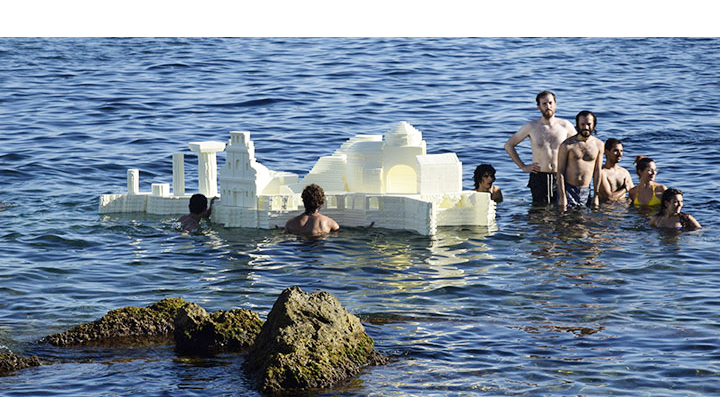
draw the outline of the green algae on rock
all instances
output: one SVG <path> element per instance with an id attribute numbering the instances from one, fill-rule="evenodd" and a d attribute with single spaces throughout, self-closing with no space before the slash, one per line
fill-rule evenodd
<path id="1" fill-rule="evenodd" d="M 49 343 L 56 346 L 66 346 L 92 344 L 112 345 L 117 344 L 125 345 L 130 344 L 142 345 L 150 341 L 167 343 L 172 341 L 171 337 L 174 330 L 174 320 L 178 310 L 189 303 L 181 298 L 166 298 L 147 307 L 141 308 L 131 306 L 112 310 L 100 319 L 87 323 L 75 326 L 64 332 L 47 336 L 39 340 L 38 343 Z"/>
<path id="2" fill-rule="evenodd" d="M 246 364 L 247 371 L 256 377 L 259 389 L 267 393 L 307 390 L 328 387 L 357 374 L 364 366 L 382 364 L 386 361 L 374 348 L 374 342 L 367 334 L 359 319 L 346 311 L 335 297 L 326 292 L 306 293 L 296 286 L 283 291 L 275 303 L 260 333 L 248 354 Z"/>
<path id="3" fill-rule="evenodd" d="M 257 314 L 247 309 L 222 310 L 208 314 L 206 310 L 193 302 L 179 309 L 175 321 L 175 328 L 174 335 L 176 346 L 176 351 L 181 354 L 211 355 L 223 352 L 230 352 L 239 351 L 249 348 L 259 333 L 263 323 L 259 318 Z"/>

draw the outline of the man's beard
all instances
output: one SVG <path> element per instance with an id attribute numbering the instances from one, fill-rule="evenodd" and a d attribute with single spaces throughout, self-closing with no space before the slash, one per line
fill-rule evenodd
<path id="1" fill-rule="evenodd" d="M 590 136 L 591 135 L 593 131 L 592 130 L 588 130 L 582 129 L 583 130 L 579 130 L 579 134 L 583 137 L 586 138 Z"/>
<path id="2" fill-rule="evenodd" d="M 547 119 L 549 119 L 553 117 L 554 113 L 554 111 L 550 109 L 548 109 L 542 113 L 544 118 Z"/>

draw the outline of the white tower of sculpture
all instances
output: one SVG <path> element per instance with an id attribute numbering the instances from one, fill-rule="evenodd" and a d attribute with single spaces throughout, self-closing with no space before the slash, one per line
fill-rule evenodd
<path id="1" fill-rule="evenodd" d="M 226 154 L 226 162 L 220 172 L 220 182 L 222 189 L 222 205 L 249 208 L 256 208 L 258 196 L 271 180 L 270 171 L 264 166 L 256 161 L 255 157 L 254 144 L 250 139 L 250 131 L 231 131 Z"/>
<path id="2" fill-rule="evenodd" d="M 225 150 L 225 143 L 213 141 L 205 141 L 201 142 L 190 142 L 188 145 L 190 150 L 198 154 L 198 192 L 209 198 L 217 196 L 217 164 L 216 153 Z"/>

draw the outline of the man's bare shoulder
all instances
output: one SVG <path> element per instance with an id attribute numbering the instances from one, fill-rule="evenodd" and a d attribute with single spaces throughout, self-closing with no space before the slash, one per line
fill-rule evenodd
<path id="1" fill-rule="evenodd" d="M 556 123 L 553 129 L 555 133 L 565 134 L 568 137 L 575 136 L 577 132 L 573 124 L 569 121 L 564 119 L 560 119 L 556 118 Z"/>
<path id="2" fill-rule="evenodd" d="M 523 139 L 531 135 L 534 130 L 538 129 L 539 120 L 532 120 L 532 121 L 525 123 L 518 131 L 514 133 L 510 139 Z"/>
<path id="3" fill-rule="evenodd" d="M 565 128 L 570 129 L 573 131 L 575 131 L 573 124 L 569 121 L 565 119 L 559 118 L 555 118 L 555 119 L 561 127 Z"/>
<path id="4" fill-rule="evenodd" d="M 578 143 L 578 140 L 576 135 L 574 135 L 567 138 L 562 141 L 561 146 L 566 146 L 564 147 L 571 146 Z"/>

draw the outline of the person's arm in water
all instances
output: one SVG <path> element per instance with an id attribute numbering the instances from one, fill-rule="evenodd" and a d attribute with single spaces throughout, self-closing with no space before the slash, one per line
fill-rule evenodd
<path id="1" fill-rule="evenodd" d="M 698 229 L 703 227 L 699 224 L 699 223 L 692 215 L 686 214 L 685 215 L 685 220 L 688 229 Z"/>
<path id="2" fill-rule="evenodd" d="M 610 201 L 613 201 L 615 193 L 612 192 L 612 188 L 608 173 L 602 170 L 600 179 L 600 183 L 599 187 L 598 192 L 601 196 L 606 198 Z"/>
<path id="3" fill-rule="evenodd" d="M 493 185 L 493 191 L 491 194 L 491 199 L 497 203 L 501 203 L 503 200 L 503 196 L 501 190 L 498 186 Z"/>
<path id="4" fill-rule="evenodd" d="M 623 185 L 625 189 L 622 193 L 620 197 L 618 197 L 618 200 L 622 198 L 627 196 L 629 199 L 630 191 L 630 190 L 634 188 L 634 184 L 630 175 L 630 173 L 625 170 L 624 172 L 625 176 L 624 183 Z"/>
<path id="5" fill-rule="evenodd" d="M 212 206 L 214 202 L 218 197 L 213 197 L 210 201 L 207 209 L 203 212 L 202 216 L 206 218 L 210 218 L 212 211 Z"/>
<path id="6" fill-rule="evenodd" d="M 565 177 L 564 177 L 567 164 L 568 151 L 567 146 L 564 141 L 560 146 L 558 152 L 558 161 L 557 184 L 557 194 L 558 198 L 557 201 L 558 207 L 563 210 L 567 210 L 567 199 L 565 191 Z"/>
<path id="7" fill-rule="evenodd" d="M 596 143 L 597 152 L 595 160 L 593 175 L 593 193 L 592 204 L 595 208 L 599 206 L 599 195 L 600 181 L 602 169 L 603 149 L 603 143 L 598 139 Z"/>
<path id="8" fill-rule="evenodd" d="M 652 215 L 652 216 L 649 223 L 651 227 L 657 227 L 657 223 L 659 216 L 657 215 Z"/>

